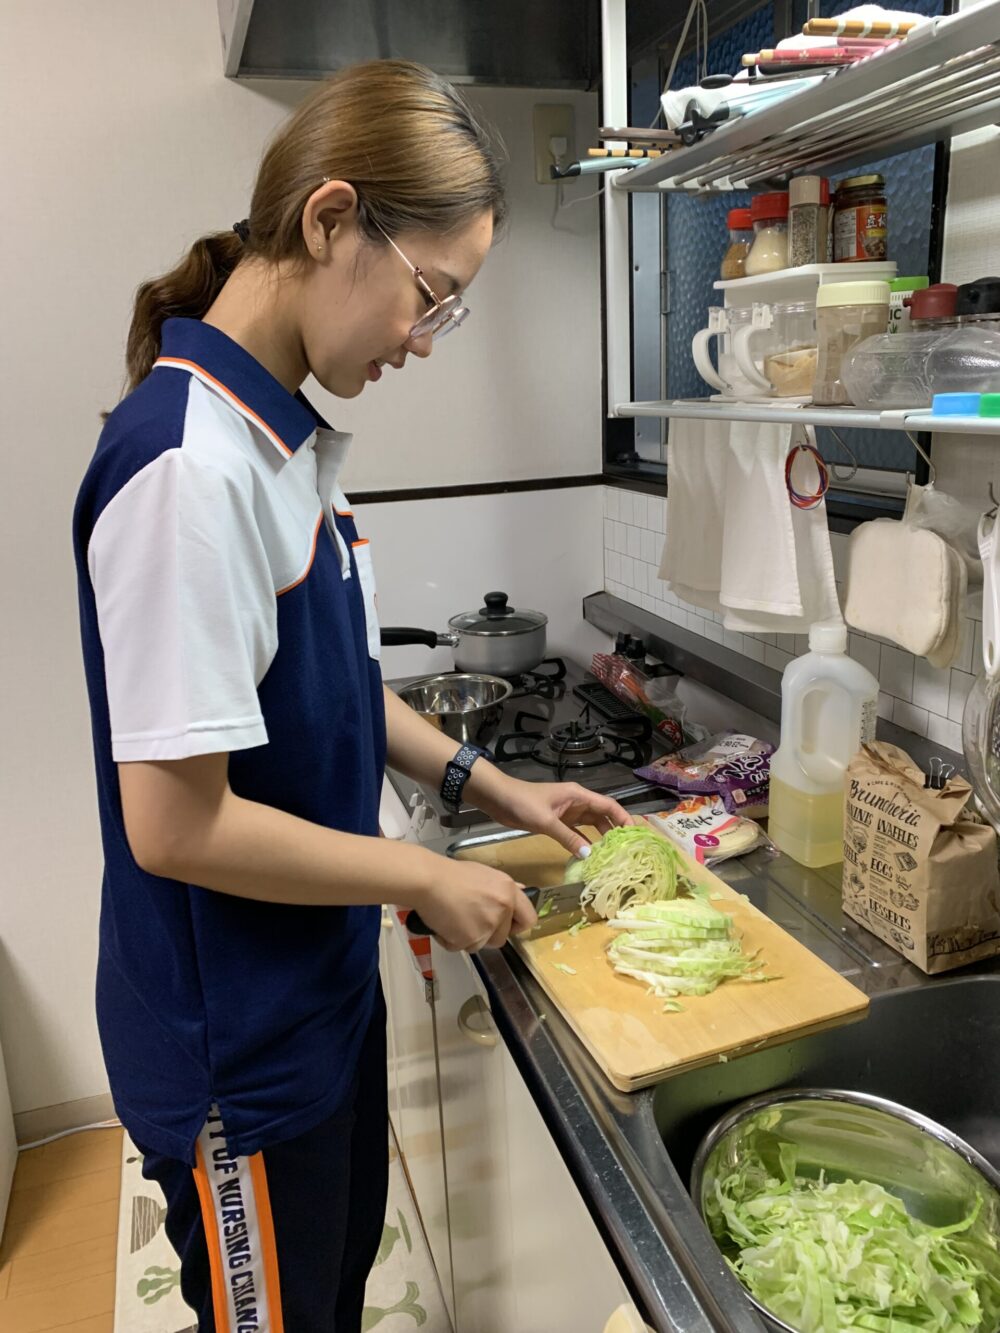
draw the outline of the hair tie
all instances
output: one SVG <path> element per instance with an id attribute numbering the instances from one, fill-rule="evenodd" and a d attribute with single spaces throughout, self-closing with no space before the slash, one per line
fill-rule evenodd
<path id="1" fill-rule="evenodd" d="M 233 224 L 232 229 L 237 235 L 244 245 L 248 243 L 250 232 L 250 224 L 249 219 L 244 219 Z"/>
<path id="2" fill-rule="evenodd" d="M 828 468 L 825 461 L 814 445 L 800 443 L 792 446 L 785 460 L 785 477 L 786 485 L 791 502 L 796 508 L 809 509 L 816 507 L 826 495 L 830 481 Z M 797 491 L 792 482 L 792 471 L 796 457 L 802 452 L 810 454 L 814 459 L 818 472 L 819 485 L 815 492 L 804 494 Z"/>

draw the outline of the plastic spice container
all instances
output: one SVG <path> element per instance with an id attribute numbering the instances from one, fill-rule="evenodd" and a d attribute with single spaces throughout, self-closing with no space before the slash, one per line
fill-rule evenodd
<path id="1" fill-rule="evenodd" d="M 849 400 L 858 407 L 867 409 L 922 408 L 931 406 L 932 396 L 927 377 L 928 355 L 946 333 L 939 330 L 917 330 L 907 329 L 899 333 L 884 333 L 857 343 L 843 356 L 840 377 Z"/>
<path id="2" fill-rule="evenodd" d="M 922 276 L 910 277 L 898 277 L 890 282 L 889 334 L 895 334 L 907 330 L 910 323 L 910 309 L 906 298 L 911 297 L 915 291 L 928 289 L 930 279 Z"/>
<path id="3" fill-rule="evenodd" d="M 788 192 L 775 192 L 757 196 L 751 201 L 751 210 L 754 232 L 754 239 L 745 261 L 745 276 L 752 276 L 781 270 L 788 267 Z"/>
<path id="4" fill-rule="evenodd" d="M 968 325 L 963 321 L 937 338 L 926 359 L 926 379 L 933 395 L 960 393 L 1000 393 L 1000 326 L 990 324 L 986 321 L 974 321 Z"/>
<path id="5" fill-rule="evenodd" d="M 822 405 L 843 405 L 850 401 L 841 377 L 842 361 L 856 343 L 886 331 L 888 325 L 889 283 L 879 281 L 863 281 L 821 285 L 817 293 L 817 326 L 818 354 L 813 396 L 814 403 Z"/>
<path id="6" fill-rule="evenodd" d="M 911 330 L 923 329 L 943 331 L 949 327 L 957 326 L 958 321 L 956 313 L 958 288 L 954 284 L 940 283 L 913 292 L 911 296 L 904 297 L 903 305 L 909 309 Z"/>
<path id="7" fill-rule="evenodd" d="M 827 204 L 829 200 L 828 183 L 821 177 L 813 175 L 794 178 L 789 185 L 788 261 L 790 268 L 827 261 L 827 239 L 826 228 L 828 221 L 822 202 L 823 185 L 827 183 Z"/>
<path id="8" fill-rule="evenodd" d="M 727 224 L 729 235 L 729 244 L 722 261 L 720 275 L 722 280 L 736 279 L 745 276 L 745 261 L 753 240 L 753 226 L 750 208 L 738 208 L 730 210 L 727 216 Z"/>
<path id="9" fill-rule="evenodd" d="M 838 183 L 833 200 L 834 226 L 833 258 L 835 262 L 859 262 L 885 260 L 887 256 L 887 203 L 884 178 L 879 173 L 848 178 Z"/>

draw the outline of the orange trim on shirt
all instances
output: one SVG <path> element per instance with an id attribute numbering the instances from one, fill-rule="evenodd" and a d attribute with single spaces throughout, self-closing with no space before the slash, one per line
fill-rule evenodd
<path id="1" fill-rule="evenodd" d="M 293 452 L 264 420 L 224 384 L 198 364 L 188 359 L 165 356 L 160 356 L 154 364 L 176 366 L 194 371 L 203 376 L 258 424 L 278 446 L 287 457 L 291 457 Z"/>
<path id="2" fill-rule="evenodd" d="M 263 1154 L 259 1152 L 248 1159 L 256 1206 L 257 1220 L 267 1293 L 267 1307 L 270 1318 L 269 1333 L 284 1333 L 280 1288 L 278 1257 Z"/>
<path id="3" fill-rule="evenodd" d="M 213 1309 L 217 1333 L 230 1333 L 230 1327 L 220 1239 L 211 1188 L 200 1144 L 195 1144 L 196 1164 L 193 1173 L 200 1204 L 210 1266 Z"/>
<path id="4" fill-rule="evenodd" d="M 308 575 L 310 571 L 315 558 L 320 527 L 324 520 L 321 512 L 314 530 L 309 558 L 306 568 L 299 578 L 287 586 L 277 590 L 276 596 L 280 596 L 300 585 Z"/>
<path id="5" fill-rule="evenodd" d="M 352 547 L 357 547 L 369 544 L 369 539 L 365 538 L 366 539 L 360 539 L 352 542 Z"/>
<path id="6" fill-rule="evenodd" d="M 334 512 L 339 516 L 354 518 L 354 515 L 353 511 L 341 511 L 334 508 Z"/>

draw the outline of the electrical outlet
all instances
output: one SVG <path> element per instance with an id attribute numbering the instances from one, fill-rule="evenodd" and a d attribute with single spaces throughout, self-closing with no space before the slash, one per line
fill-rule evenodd
<path id="1" fill-rule="evenodd" d="M 565 140 L 566 150 L 562 158 L 562 165 L 576 160 L 574 125 L 574 107 L 570 104 L 536 104 L 534 108 L 534 149 L 536 182 L 553 185 L 550 175 L 550 168 L 553 164 L 552 139 Z"/>

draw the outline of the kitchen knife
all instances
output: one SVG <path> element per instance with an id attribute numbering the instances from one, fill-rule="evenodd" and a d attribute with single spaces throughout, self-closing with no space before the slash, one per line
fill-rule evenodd
<path id="1" fill-rule="evenodd" d="M 540 922 L 551 917 L 560 917 L 580 910 L 580 895 L 584 885 L 582 881 L 550 886 L 539 887 L 535 886 L 525 887 L 524 892 L 536 910 Z M 426 924 L 415 910 L 411 910 L 406 920 L 406 928 L 412 935 L 434 935 L 434 931 Z"/>

